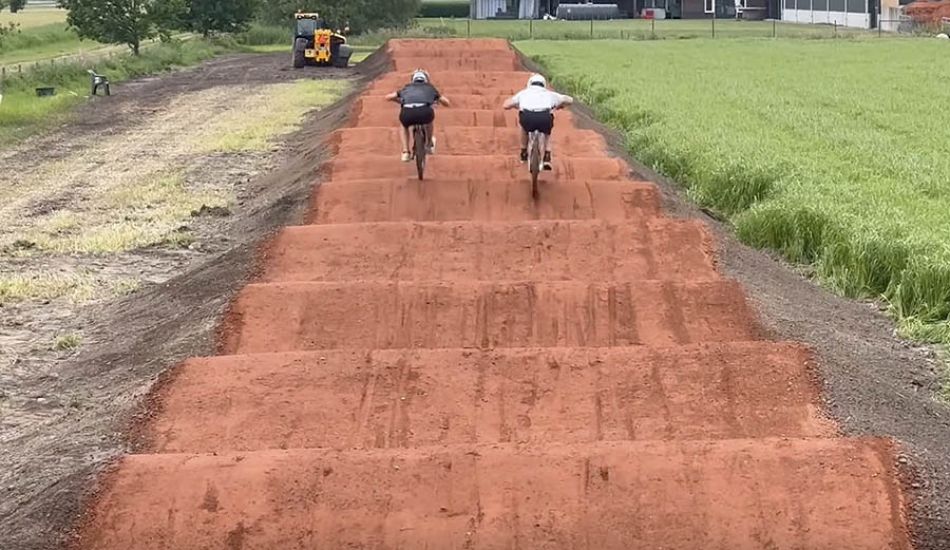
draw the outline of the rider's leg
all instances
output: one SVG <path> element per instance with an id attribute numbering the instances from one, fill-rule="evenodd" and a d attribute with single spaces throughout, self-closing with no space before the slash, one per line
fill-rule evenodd
<path id="1" fill-rule="evenodd" d="M 545 170 L 552 170 L 553 168 L 551 162 L 551 136 L 546 134 L 541 134 L 542 146 L 542 150 L 544 151 L 542 164 Z"/>
<path id="2" fill-rule="evenodd" d="M 544 153 L 543 164 L 545 170 L 552 170 L 551 158 L 552 142 L 551 132 L 553 132 L 554 117 L 552 112 L 550 116 L 550 122 L 546 132 L 543 136 Z"/>
<path id="3" fill-rule="evenodd" d="M 402 155 L 401 157 L 403 162 L 407 162 L 410 160 L 409 147 L 409 128 L 408 128 L 400 124 L 400 130 L 399 134 L 402 148 Z"/>
<path id="4" fill-rule="evenodd" d="M 527 151 L 528 141 L 528 133 L 522 126 L 521 133 L 521 143 L 520 160 L 526 163 L 528 155 Z"/>
<path id="5" fill-rule="evenodd" d="M 425 125 L 426 130 L 426 134 L 428 137 L 428 151 L 430 154 L 434 153 L 435 147 L 434 128 L 434 124 L 435 123 L 431 122 Z"/>

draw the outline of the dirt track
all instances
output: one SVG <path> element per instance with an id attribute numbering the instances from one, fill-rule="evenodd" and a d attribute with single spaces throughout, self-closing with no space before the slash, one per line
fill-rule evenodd
<path id="1" fill-rule="evenodd" d="M 512 160 L 514 119 L 476 98 L 502 96 L 521 86 L 527 76 L 504 41 L 441 42 L 439 48 L 408 40 L 390 46 L 396 69 L 416 67 L 422 52 L 445 56 L 431 65 L 435 79 L 460 106 L 440 111 L 440 151 L 429 167 L 433 178 L 419 185 L 393 154 L 392 113 L 377 98 L 404 78 L 403 71 L 382 76 L 354 107 L 353 124 L 332 138 L 341 146 L 314 201 L 308 224 L 280 232 L 265 256 L 262 278 L 239 293 L 225 328 L 221 356 L 187 361 L 165 388 L 154 418 L 145 428 L 153 452 L 127 456 L 117 467 L 82 533 L 81 546 L 88 549 L 373 547 L 722 548 L 909 548 L 903 501 L 887 440 L 841 438 L 821 414 L 808 351 L 793 343 L 761 341 L 761 329 L 737 284 L 717 275 L 707 231 L 699 224 L 663 218 L 653 185 L 628 180 L 624 163 L 608 157 L 597 136 L 570 126 L 571 116 L 558 116 L 558 144 L 586 143 L 560 155 L 533 205 L 523 167 Z"/>

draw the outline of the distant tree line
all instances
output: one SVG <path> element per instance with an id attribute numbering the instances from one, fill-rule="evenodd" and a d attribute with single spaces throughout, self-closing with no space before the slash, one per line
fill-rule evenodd
<path id="1" fill-rule="evenodd" d="M 322 15 L 329 26 L 337 27 L 349 26 L 354 34 L 384 28 L 393 28 L 405 26 L 418 14 L 421 0 L 318 0 L 314 1 L 300 0 L 261 0 L 260 18 L 266 23 L 279 24 L 289 22 L 296 11 L 316 12 Z"/>
<path id="2" fill-rule="evenodd" d="M 58 6 L 68 10 L 67 23 L 82 37 L 105 43 L 125 44 L 137 55 L 143 42 L 155 38 L 167 39 L 175 31 L 190 31 L 209 36 L 220 33 L 240 32 L 256 19 L 266 23 L 290 25 L 294 13 L 298 11 L 318 12 L 333 28 L 349 26 L 353 33 L 406 25 L 418 12 L 421 0 L 123 0 L 58 0 Z M 0 0 L 0 9 L 11 2 L 25 4 L 27 0 Z"/>

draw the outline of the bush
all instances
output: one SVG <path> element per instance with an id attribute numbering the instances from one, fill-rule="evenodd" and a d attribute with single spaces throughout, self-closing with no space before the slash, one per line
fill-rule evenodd
<path id="1" fill-rule="evenodd" d="M 441 0 L 434 2 L 424 2 L 421 7 L 420 16 L 427 18 L 467 18 L 470 14 L 470 6 L 468 2 L 459 2 L 456 0 Z"/>
<path id="2" fill-rule="evenodd" d="M 420 0 L 349 0 L 345 2 L 326 0 L 307 1 L 303 0 L 263 0 L 260 17 L 263 22 L 271 24 L 288 24 L 292 22 L 294 13 L 298 11 L 318 12 L 322 15 L 328 25 L 334 28 L 348 26 L 353 33 L 369 32 L 385 28 L 399 28 L 407 26 L 419 11 Z"/>
<path id="3" fill-rule="evenodd" d="M 287 45 L 289 50 L 292 40 L 293 29 L 289 23 L 284 25 L 276 25 L 253 24 L 247 31 L 235 35 L 236 43 L 249 46 L 279 45 L 283 44 Z"/>

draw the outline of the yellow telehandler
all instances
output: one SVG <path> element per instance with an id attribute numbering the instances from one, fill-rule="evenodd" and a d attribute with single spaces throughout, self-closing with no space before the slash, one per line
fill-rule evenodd
<path id="1" fill-rule="evenodd" d="M 296 23 L 293 48 L 293 68 L 302 68 L 306 65 L 330 66 L 344 68 L 348 66 L 353 49 L 347 45 L 347 38 L 342 34 L 350 29 L 334 31 L 327 27 L 324 20 L 316 13 L 295 13 L 295 23 Z"/>

